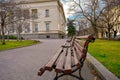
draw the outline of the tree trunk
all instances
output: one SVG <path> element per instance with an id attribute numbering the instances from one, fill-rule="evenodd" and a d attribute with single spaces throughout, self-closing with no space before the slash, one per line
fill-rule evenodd
<path id="1" fill-rule="evenodd" d="M 92 23 L 92 27 L 94 31 L 94 32 L 90 34 L 94 34 L 97 39 L 98 37 L 98 32 L 97 25 L 94 23 Z"/>
<path id="2" fill-rule="evenodd" d="M 111 31 L 111 27 L 109 23 L 108 24 L 108 38 L 110 41 L 111 36 L 110 29 Z"/>
<path id="3" fill-rule="evenodd" d="M 20 36 L 21 38 L 19 30 L 17 36 L 17 41 L 20 41 L 21 40 Z"/>
<path id="4" fill-rule="evenodd" d="M 5 34 L 4 30 L 5 26 L 5 22 L 4 19 L 1 18 L 1 35 L 2 39 L 1 42 L 2 40 L 2 45 L 3 45 L 7 44 L 5 42 Z"/>
<path id="5" fill-rule="evenodd" d="M 110 28 L 111 27 L 108 27 L 108 37 L 109 41 L 111 37 Z"/>
<path id="6" fill-rule="evenodd" d="M 2 45 L 3 45 L 7 44 L 5 42 L 5 37 L 4 28 L 4 24 L 1 25 L 2 39 Z"/>
<path id="7" fill-rule="evenodd" d="M 10 35 L 9 34 L 9 30 L 7 36 L 7 41 L 9 41 Z"/>
<path id="8" fill-rule="evenodd" d="M 96 38 L 99 38 L 98 34 L 98 30 L 95 26 L 94 28 L 94 36 L 95 34 Z"/>
<path id="9" fill-rule="evenodd" d="M 1 29 L 0 31 L 0 37 L 1 35 Z"/>

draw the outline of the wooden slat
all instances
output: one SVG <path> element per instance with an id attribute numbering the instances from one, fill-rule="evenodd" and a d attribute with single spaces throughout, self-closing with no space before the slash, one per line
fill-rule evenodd
<path id="1" fill-rule="evenodd" d="M 38 73 L 38 76 L 41 76 L 45 71 L 45 65 L 42 67 L 41 67 Z"/>
<path id="2" fill-rule="evenodd" d="M 70 43 L 66 43 L 66 45 L 62 45 L 63 48 L 67 48 L 71 47 L 71 44 Z"/>
<path id="3" fill-rule="evenodd" d="M 79 67 L 80 63 L 78 59 L 77 54 L 74 48 L 73 47 L 73 52 L 74 64 Z"/>
<path id="4" fill-rule="evenodd" d="M 68 50 L 65 63 L 64 68 L 64 73 L 67 74 L 68 74 L 72 72 L 71 65 L 72 61 L 71 63 L 71 56 L 72 58 L 71 53 L 71 48 L 68 48 Z"/>
<path id="5" fill-rule="evenodd" d="M 75 42 L 75 44 L 80 51 L 85 54 L 87 53 L 87 48 L 88 46 L 86 42 L 86 46 L 85 46 L 84 47 L 79 44 L 80 43 Z M 85 42 L 84 44 L 83 42 L 84 46 L 85 44 Z"/>
<path id="6" fill-rule="evenodd" d="M 79 61 L 83 56 L 84 58 L 84 54 L 80 51 L 76 45 L 73 47 L 75 47 L 77 55 L 79 56 Z"/>
<path id="7" fill-rule="evenodd" d="M 86 39 L 90 36 L 88 35 L 84 36 L 76 36 L 77 39 Z"/>
<path id="8" fill-rule="evenodd" d="M 64 50 L 61 54 L 56 65 L 56 67 L 55 71 L 59 73 L 61 73 L 63 71 L 63 67 L 65 63 L 64 60 L 65 62 L 66 52 L 66 48 L 64 48 Z"/>
<path id="9" fill-rule="evenodd" d="M 79 40 L 77 39 L 74 41 L 78 43 L 82 46 L 84 46 L 84 45 L 86 41 L 87 40 Z"/>
<path id="10" fill-rule="evenodd" d="M 61 53 L 63 48 L 61 47 L 56 53 L 52 59 L 45 65 L 45 69 L 50 71 L 54 68 L 52 68 L 54 64 L 57 60 Z"/>
<path id="11" fill-rule="evenodd" d="M 79 43 L 75 42 L 76 47 L 82 52 L 82 51 L 84 48 L 82 46 L 81 47 Z"/>

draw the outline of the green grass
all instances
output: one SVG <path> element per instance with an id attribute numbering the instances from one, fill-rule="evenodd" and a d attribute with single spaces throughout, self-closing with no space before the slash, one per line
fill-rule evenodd
<path id="1" fill-rule="evenodd" d="M 1 41 L 0 44 L 0 51 L 11 49 L 17 48 L 20 47 L 29 46 L 37 43 L 37 41 L 31 40 L 16 41 L 15 40 L 13 41 L 6 41 L 6 45 L 2 45 Z"/>
<path id="2" fill-rule="evenodd" d="M 116 41 L 102 40 L 96 40 L 95 42 L 90 44 L 89 47 L 89 53 L 93 56 L 99 61 L 107 68 L 113 73 L 120 78 L 120 41 Z"/>

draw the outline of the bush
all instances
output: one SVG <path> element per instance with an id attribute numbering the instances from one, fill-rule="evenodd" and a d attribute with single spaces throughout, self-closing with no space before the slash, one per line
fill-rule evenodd
<path id="1" fill-rule="evenodd" d="M 17 37 L 16 36 L 8 35 L 10 36 L 6 35 L 3 37 L 6 39 L 17 39 Z M 2 36 L 0 36 L 0 39 L 2 39 Z"/>

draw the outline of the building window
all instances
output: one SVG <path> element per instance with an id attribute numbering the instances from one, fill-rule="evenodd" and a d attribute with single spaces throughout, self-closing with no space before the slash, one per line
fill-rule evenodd
<path id="1" fill-rule="evenodd" d="M 30 15 L 29 10 L 23 10 L 23 15 L 25 16 L 22 16 L 26 19 L 30 19 Z"/>
<path id="2" fill-rule="evenodd" d="M 30 31 L 30 24 L 28 22 L 25 27 L 25 33 L 31 32 Z"/>
<path id="3" fill-rule="evenodd" d="M 38 33 L 38 24 L 36 22 L 34 25 L 35 29 L 34 27 L 36 33 L 37 31 Z"/>
<path id="4" fill-rule="evenodd" d="M 13 33 L 15 32 L 15 28 L 13 24 L 11 27 L 10 25 L 10 32 Z"/>
<path id="5" fill-rule="evenodd" d="M 32 9 L 32 18 L 38 18 L 38 16 L 37 11 L 38 13 L 37 9 Z"/>
<path id="6" fill-rule="evenodd" d="M 46 23 L 46 31 L 49 31 L 50 23 Z"/>
<path id="7" fill-rule="evenodd" d="M 49 9 L 46 9 L 45 12 L 45 16 L 48 17 L 49 17 Z"/>

